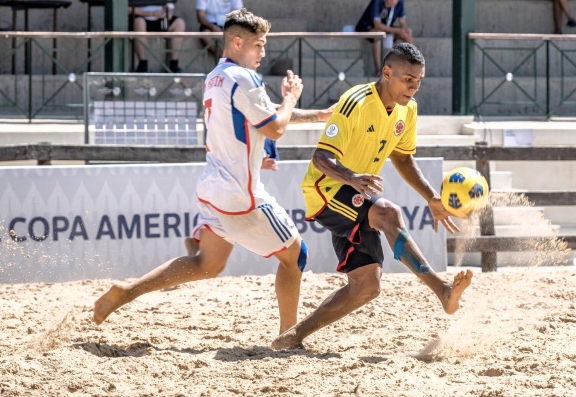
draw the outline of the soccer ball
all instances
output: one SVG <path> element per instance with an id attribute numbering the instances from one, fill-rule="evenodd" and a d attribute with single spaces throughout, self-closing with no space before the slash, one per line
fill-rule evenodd
<path id="1" fill-rule="evenodd" d="M 441 186 L 441 201 L 448 212 L 457 217 L 466 218 L 471 211 L 481 209 L 487 205 L 489 189 L 487 181 L 481 173 L 471 168 L 465 167 L 459 167 L 449 172 L 445 177 Z"/>

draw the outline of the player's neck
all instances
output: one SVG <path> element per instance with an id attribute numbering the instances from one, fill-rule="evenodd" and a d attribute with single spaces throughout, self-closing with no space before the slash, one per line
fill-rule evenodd
<path id="1" fill-rule="evenodd" d="M 380 78 L 375 86 L 379 96 L 386 110 L 389 114 L 393 111 L 396 104 L 395 100 L 389 95 L 387 88 L 386 82 L 384 79 Z"/>

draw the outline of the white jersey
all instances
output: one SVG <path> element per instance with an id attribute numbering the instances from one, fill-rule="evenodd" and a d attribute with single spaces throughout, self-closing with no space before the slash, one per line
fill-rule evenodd
<path id="1" fill-rule="evenodd" d="M 204 117 L 207 134 L 206 141 L 206 166 L 198 181 L 196 194 L 199 200 L 210 205 L 222 214 L 237 215 L 248 213 L 260 205 L 268 203 L 272 204 L 277 201 L 265 189 L 260 180 L 260 173 L 265 141 L 265 136 L 257 130 L 276 118 L 276 112 L 260 78 L 254 71 L 238 66 L 229 59 L 223 58 L 212 72 L 206 77 L 204 91 Z"/>
<path id="2" fill-rule="evenodd" d="M 196 9 L 199 10 L 205 11 L 205 16 L 208 21 L 222 27 L 224 26 L 225 19 L 227 14 L 234 10 L 243 8 L 243 0 L 196 0 Z"/>

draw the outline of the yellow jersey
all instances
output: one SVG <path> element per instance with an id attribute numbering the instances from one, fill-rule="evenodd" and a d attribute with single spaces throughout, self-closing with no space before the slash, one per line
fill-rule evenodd
<path id="1" fill-rule="evenodd" d="M 397 104 L 389 115 L 379 96 L 374 82 L 353 87 L 342 95 L 318 142 L 317 148 L 329 151 L 346 167 L 357 173 L 379 174 L 386 160 L 393 150 L 406 154 L 415 154 L 416 148 L 417 103 L 412 99 L 406 107 Z M 336 194 L 343 184 L 327 176 L 317 169 L 311 161 L 301 185 L 305 200 L 307 220 L 313 220 Z"/>

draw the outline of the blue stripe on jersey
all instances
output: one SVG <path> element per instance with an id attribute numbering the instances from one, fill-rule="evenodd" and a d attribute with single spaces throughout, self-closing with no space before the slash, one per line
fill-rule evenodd
<path id="1" fill-rule="evenodd" d="M 262 121 L 258 124 L 254 126 L 257 130 L 258 129 L 266 125 L 270 122 L 276 119 L 278 115 L 274 114 L 273 115 Z"/>
<path id="2" fill-rule="evenodd" d="M 270 204 L 264 204 L 259 207 L 263 212 L 268 219 L 272 227 L 276 233 L 280 238 L 281 241 L 283 242 L 287 241 L 290 237 L 290 233 L 288 229 L 277 217 L 275 213 L 274 213 Z"/>
<path id="3" fill-rule="evenodd" d="M 234 94 L 239 84 L 235 83 L 232 89 L 231 96 L 231 101 L 232 115 L 234 130 L 235 135 L 238 140 L 245 144 L 247 143 L 246 131 L 244 126 L 245 124 L 245 118 L 243 114 L 234 106 Z"/>
<path id="4" fill-rule="evenodd" d="M 261 87 L 263 84 L 263 82 L 258 75 L 254 72 L 250 70 L 247 70 L 253 81 L 256 87 Z"/>

